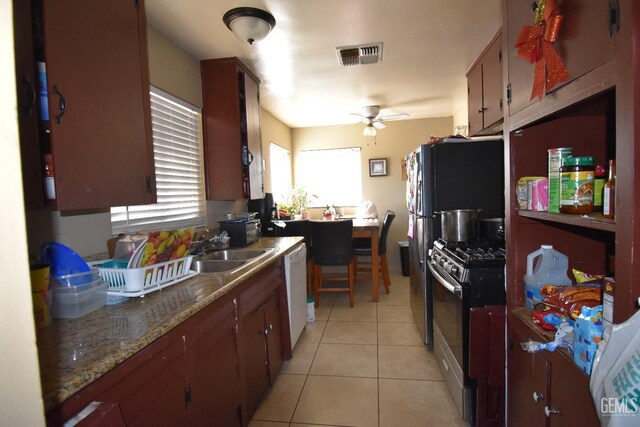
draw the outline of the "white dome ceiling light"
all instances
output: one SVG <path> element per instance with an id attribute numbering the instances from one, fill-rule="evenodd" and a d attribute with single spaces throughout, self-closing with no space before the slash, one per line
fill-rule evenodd
<path id="1" fill-rule="evenodd" d="M 223 22 L 240 40 L 248 42 L 250 45 L 257 41 L 264 39 L 275 26 L 276 22 L 274 17 L 268 12 L 257 8 L 249 7 L 241 7 L 228 10 L 223 17 Z"/>

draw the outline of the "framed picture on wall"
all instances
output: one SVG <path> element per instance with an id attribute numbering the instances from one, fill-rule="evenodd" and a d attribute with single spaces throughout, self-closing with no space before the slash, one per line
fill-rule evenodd
<path id="1" fill-rule="evenodd" d="M 387 176 L 387 158 L 380 158 L 378 159 L 369 159 L 369 176 L 373 177 L 378 176 Z"/>

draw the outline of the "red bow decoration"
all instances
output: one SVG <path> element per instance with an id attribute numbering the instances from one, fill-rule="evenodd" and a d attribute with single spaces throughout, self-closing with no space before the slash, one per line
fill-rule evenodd
<path id="1" fill-rule="evenodd" d="M 531 63 L 535 63 L 533 87 L 530 100 L 537 98 L 542 99 L 546 91 L 550 90 L 557 84 L 569 80 L 569 74 L 563 62 L 558 55 L 552 43 L 556 41 L 563 17 L 557 8 L 555 0 L 539 0 L 534 25 L 523 27 L 515 45 L 519 56 Z"/>

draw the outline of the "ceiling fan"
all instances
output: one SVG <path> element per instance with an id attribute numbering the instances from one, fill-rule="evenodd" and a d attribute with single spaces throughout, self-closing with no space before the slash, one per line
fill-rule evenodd
<path id="1" fill-rule="evenodd" d="M 382 129 L 386 127 L 384 121 L 398 120 L 402 118 L 409 117 L 409 114 L 401 113 L 403 114 L 383 115 L 384 116 L 379 115 L 380 111 L 380 107 L 377 105 L 373 105 L 369 106 L 366 106 L 361 109 L 360 113 L 350 113 L 361 118 L 361 123 L 365 124 L 365 127 L 363 131 L 363 136 L 376 136 L 376 129 Z"/>

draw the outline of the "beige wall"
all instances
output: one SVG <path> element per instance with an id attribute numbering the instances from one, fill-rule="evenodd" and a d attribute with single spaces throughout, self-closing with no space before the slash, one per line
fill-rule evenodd
<path id="1" fill-rule="evenodd" d="M 358 125 L 300 128 L 292 129 L 294 172 L 294 183 L 296 174 L 295 161 L 297 153 L 301 150 L 326 148 L 361 147 L 363 194 L 363 200 L 371 200 L 377 208 L 381 220 L 387 210 L 393 210 L 397 215 L 391 228 L 388 243 L 388 261 L 390 270 L 400 271 L 400 258 L 397 242 L 407 240 L 408 217 L 405 205 L 405 194 L 406 182 L 401 180 L 401 159 L 416 147 L 426 142 L 431 135 L 444 136 L 451 134 L 453 127 L 453 117 L 407 120 L 388 122 L 386 128 L 378 131 L 375 141 L 362 135 L 363 125 Z M 388 175 L 381 177 L 369 177 L 368 160 L 373 158 L 386 158 Z M 340 173 L 331 169 L 331 165 L 326 165 L 329 173 Z"/>
<path id="2" fill-rule="evenodd" d="M 147 27 L 150 76 L 151 84 L 198 107 L 202 107 L 202 96 L 199 60 L 181 48 L 152 27 Z"/>
<path id="3" fill-rule="evenodd" d="M 292 153 L 292 134 L 291 129 L 267 111 L 263 109 L 261 111 L 261 130 L 263 157 L 265 160 L 265 169 L 264 178 L 265 192 L 271 192 L 270 148 L 272 142 L 291 151 Z"/>
<path id="4" fill-rule="evenodd" d="M 0 211 L 0 232 L 7 244 L 0 246 L 0 291 L 2 295 L 0 299 L 0 381 L 0 424 L 8 426 L 44 426 L 44 415 L 40 384 L 34 323 L 32 313 L 25 219 L 24 214 L 21 173 L 20 147 L 17 123 L 17 109 L 14 67 L 12 2 L 0 2 L 0 57 L 4 59 L 0 63 L 0 115 L 0 177 L 2 184 L 2 207 Z"/>

